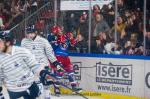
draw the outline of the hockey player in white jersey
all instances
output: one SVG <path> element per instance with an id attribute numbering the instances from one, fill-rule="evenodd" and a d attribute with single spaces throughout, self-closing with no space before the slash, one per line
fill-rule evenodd
<path id="1" fill-rule="evenodd" d="M 13 33 L 6 32 L 2 31 L 4 32 L 0 32 L 0 95 L 1 99 L 4 99 L 2 92 L 2 85 L 5 84 L 3 85 L 7 88 L 10 99 L 17 99 L 21 97 L 22 97 L 25 99 L 36 99 L 38 96 L 40 92 L 39 88 L 36 83 L 35 84 L 34 77 L 35 75 L 40 76 L 45 75 L 48 71 L 43 68 L 45 67 L 39 66 L 39 65 L 35 58 L 33 54 L 30 53 L 30 51 L 24 48 L 15 46 L 13 44 L 13 39 L 12 35 L 9 35 Z M 45 82 L 47 81 L 46 79 Z M 44 78 L 46 78 L 45 76 Z"/>
<path id="2" fill-rule="evenodd" d="M 34 25 L 30 25 L 32 26 L 27 27 L 26 32 L 27 30 L 27 35 L 26 35 L 27 37 L 22 40 L 21 45 L 21 46 L 26 48 L 30 50 L 32 53 L 33 54 L 34 54 L 36 59 L 40 65 L 45 66 L 47 66 L 48 67 L 51 62 L 54 66 L 59 67 L 56 69 L 61 70 L 61 68 L 62 70 L 61 65 L 57 60 L 54 53 L 53 49 L 47 39 L 44 38 L 38 35 L 37 35 Z M 50 86 L 44 85 L 44 93 L 50 92 L 49 87 Z M 46 94 L 43 96 L 47 99 L 51 98 L 50 97 L 50 94 L 48 97 L 48 94 Z M 55 88 L 56 87 L 58 87 L 57 86 L 57 82 L 53 83 Z M 56 91 L 57 94 L 57 88 L 56 88 L 55 92 Z"/>

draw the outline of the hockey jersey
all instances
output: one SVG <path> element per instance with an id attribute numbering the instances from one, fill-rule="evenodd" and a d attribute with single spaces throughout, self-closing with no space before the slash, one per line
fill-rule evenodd
<path id="1" fill-rule="evenodd" d="M 54 54 L 54 53 L 53 49 L 49 43 L 45 38 L 38 36 L 33 40 L 26 38 L 24 38 L 21 43 L 21 46 L 26 48 L 30 50 L 32 54 L 34 54 L 36 59 L 38 62 L 40 64 L 44 66 L 48 66 L 50 60 L 51 64 L 52 63 L 57 60 Z"/>
<path id="2" fill-rule="evenodd" d="M 12 53 L 10 54 L 0 53 L 0 85 L 1 87 L 3 82 L 4 83 L 6 87 L 9 91 L 17 92 L 24 91 L 31 86 L 34 81 L 34 75 L 33 73 L 38 71 L 39 65 L 36 61 L 34 55 L 31 54 L 30 51 L 24 48 L 13 46 L 12 49 Z"/>

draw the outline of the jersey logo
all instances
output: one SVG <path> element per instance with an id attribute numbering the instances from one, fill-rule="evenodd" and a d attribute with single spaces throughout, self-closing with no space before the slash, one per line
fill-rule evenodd
<path id="1" fill-rule="evenodd" d="M 19 67 L 20 66 L 16 61 L 14 65 L 15 67 Z"/>
<path id="2" fill-rule="evenodd" d="M 31 48 L 34 50 L 37 48 L 34 46 Z"/>

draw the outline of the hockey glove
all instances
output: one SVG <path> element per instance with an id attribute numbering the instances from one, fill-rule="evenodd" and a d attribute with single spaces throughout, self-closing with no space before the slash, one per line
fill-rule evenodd
<path id="1" fill-rule="evenodd" d="M 2 91 L 2 87 L 0 87 L 0 99 L 4 99 L 4 97 Z"/>
<path id="2" fill-rule="evenodd" d="M 52 63 L 54 64 L 53 65 L 56 67 L 58 73 L 59 72 L 64 72 L 64 69 L 62 68 L 63 66 L 60 62 L 56 61 Z"/>
<path id="3" fill-rule="evenodd" d="M 46 68 L 40 72 L 40 80 L 43 85 L 49 85 L 53 84 L 53 82 L 55 79 L 53 74 L 49 71 L 48 67 L 44 67 Z"/>

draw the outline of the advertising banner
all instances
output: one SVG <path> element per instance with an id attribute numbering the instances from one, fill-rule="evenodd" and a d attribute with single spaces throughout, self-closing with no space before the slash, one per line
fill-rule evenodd
<path id="1" fill-rule="evenodd" d="M 145 80 L 145 85 L 144 83 L 145 87 L 145 91 L 144 89 L 145 97 L 148 99 L 150 99 L 150 61 L 149 60 L 145 60 L 145 77 L 144 75 L 145 79 L 144 82 Z"/>
<path id="2" fill-rule="evenodd" d="M 80 74 L 78 75 L 80 79 L 76 81 L 80 82 L 79 83 L 79 86 L 83 88 L 84 90 L 88 90 L 88 91 L 112 94 L 117 94 L 123 96 L 138 97 L 133 99 L 145 99 L 145 86 L 146 88 L 145 81 L 145 75 L 146 77 L 145 70 L 145 62 L 144 60 L 126 59 L 112 58 L 108 58 L 82 57 L 71 57 L 71 61 L 74 63 L 72 64 L 79 63 Z M 150 71 L 150 67 L 148 65 L 150 62 L 148 64 L 147 62 L 148 81 L 148 87 L 150 87 L 150 74 L 148 71 Z M 147 97 L 149 97 L 150 92 L 150 88 L 147 88 Z M 118 99 L 120 98 L 116 98 L 114 99 Z M 125 98 L 123 99 L 127 99 L 129 98 Z"/>
<path id="3" fill-rule="evenodd" d="M 89 10 L 90 2 L 90 0 L 61 0 L 61 5 L 60 9 L 63 10 Z M 105 4 L 108 4 L 114 0 L 91 0 L 91 4 L 92 6 L 96 4 L 97 4 L 101 7 L 100 8 Z"/>

